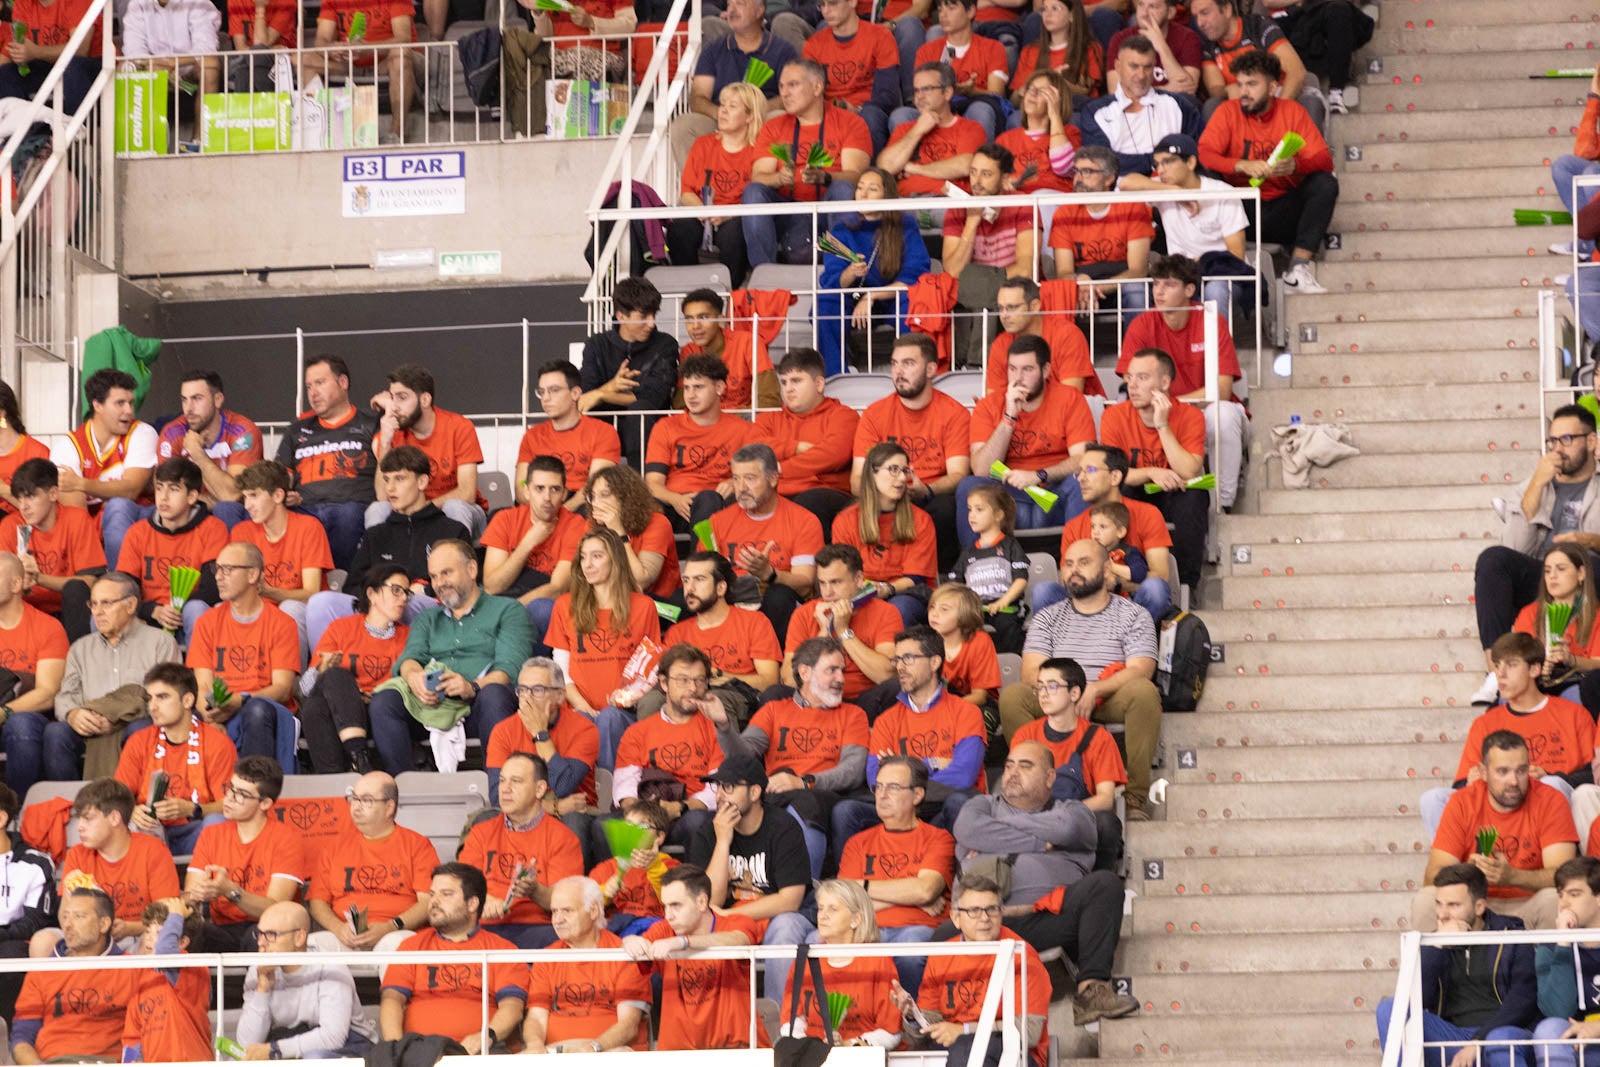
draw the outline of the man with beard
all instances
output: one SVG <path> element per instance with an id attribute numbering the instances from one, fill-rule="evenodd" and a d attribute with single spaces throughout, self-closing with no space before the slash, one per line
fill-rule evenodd
<path id="1" fill-rule="evenodd" d="M 58 468 L 58 499 L 69 506 L 84 508 L 101 521 L 106 560 L 117 560 L 125 531 L 153 510 L 151 484 L 158 443 L 155 429 L 135 418 L 137 385 L 133 376 L 107 367 L 90 375 L 82 384 L 82 393 L 91 416 L 51 447 L 50 462 Z"/>
<path id="2" fill-rule="evenodd" d="M 304 384 L 309 414 L 292 424 L 281 440 L 276 460 L 294 474 L 294 489 L 287 503 L 315 516 L 325 527 L 336 567 L 348 568 L 365 528 L 364 514 L 378 491 L 373 479 L 377 464 L 370 447 L 379 425 L 375 415 L 357 410 L 349 398 L 350 379 L 348 366 L 341 357 L 320 354 L 306 366 Z"/>
<path id="3" fill-rule="evenodd" d="M 388 374 L 389 389 L 373 397 L 373 406 L 383 413 L 372 449 L 380 462 L 390 449 L 408 444 L 420 448 L 429 459 L 431 468 L 427 494 L 446 514 L 466 527 L 474 540 L 482 534 L 486 521 L 486 502 L 478 492 L 478 466 L 484 459 L 475 428 L 464 416 L 435 406 L 435 383 L 432 374 L 423 367 L 405 363 Z M 368 508 L 364 519 L 368 528 L 386 520 L 389 506 L 380 500 Z"/>
<path id="4" fill-rule="evenodd" d="M 625 813 L 643 798 L 657 801 L 673 821 L 667 841 L 686 846 L 710 820 L 717 798 L 716 787 L 704 778 L 721 761 L 715 726 L 709 716 L 720 699 L 706 690 L 712 667 L 706 652 L 690 644 L 669 646 L 658 666 L 659 685 L 666 695 L 658 713 L 641 717 L 623 734 L 615 759 L 612 795 L 616 806 Z M 647 795 L 640 793 L 649 775 Z"/>
<path id="5" fill-rule="evenodd" d="M 833 518 L 853 501 L 844 491 L 849 486 L 852 444 L 860 416 L 854 409 L 825 394 L 826 368 L 822 355 L 814 348 L 791 348 L 776 367 L 783 407 L 779 410 L 759 412 L 755 424 L 781 464 L 778 491 L 815 517 L 821 530 L 830 530 Z"/>
<path id="6" fill-rule="evenodd" d="M 1254 214 L 1247 235 L 1254 240 L 1276 243 L 1293 248 L 1291 264 L 1282 281 L 1291 292 L 1316 294 L 1328 291 L 1316 280 L 1311 261 L 1322 245 L 1338 198 L 1338 185 L 1328 147 L 1310 114 L 1286 92 L 1283 99 L 1276 95 L 1283 68 L 1276 55 L 1257 49 L 1235 58 L 1232 68 L 1239 91 L 1238 97 L 1223 102 L 1208 122 L 1199 140 L 1199 161 L 1234 186 L 1243 186 L 1253 179 L 1262 179 L 1261 234 L 1254 233 Z M 1304 137 L 1304 148 L 1279 162 L 1268 162 L 1275 148 L 1289 131 Z"/>
<path id="7" fill-rule="evenodd" d="M 587 525 L 583 518 L 565 507 L 567 474 L 563 460 L 551 455 L 533 455 L 525 466 L 525 506 L 506 507 L 495 514 L 481 539 L 484 549 L 484 588 L 489 594 L 515 596 L 528 610 L 535 644 L 542 642 L 556 598 L 570 589 L 573 560 Z"/>
<path id="8" fill-rule="evenodd" d="M 715 549 L 731 560 L 736 575 L 744 581 L 735 583 L 732 591 L 738 603 L 753 602 L 759 594 L 761 609 L 776 634 L 786 634 L 791 614 L 814 590 L 816 572 L 815 555 L 824 545 L 823 529 L 816 516 L 804 507 L 779 495 L 780 472 L 778 459 L 770 444 L 758 442 L 745 445 L 734 453 L 730 465 L 735 504 L 714 514 L 711 521 Z"/>
<path id="9" fill-rule="evenodd" d="M 1496 702 L 1497 682 L 1489 650 L 1500 637 L 1511 631 L 1519 610 L 1539 597 L 1543 560 L 1553 543 L 1576 543 L 1592 554 L 1600 549 L 1600 485 L 1596 481 L 1596 420 L 1587 409 L 1575 404 L 1559 407 L 1552 415 L 1539 464 L 1522 488 L 1519 507 L 1505 507 L 1501 545 L 1486 548 L 1477 558 L 1474 585 L 1474 603 L 1488 674 L 1471 703 L 1488 706 Z"/>
<path id="10" fill-rule="evenodd" d="M 471 1056 L 516 1040 L 528 995 L 529 969 L 526 964 L 503 962 L 482 966 L 474 960 L 460 964 L 391 964 L 384 974 L 380 1008 L 380 1033 L 384 1041 L 397 1041 L 408 1033 L 444 1035 L 458 1041 Z M 489 899 L 484 873 L 464 862 L 440 863 L 432 872 L 428 910 L 429 929 L 424 929 L 398 949 L 404 952 L 460 951 L 466 953 L 515 950 L 515 945 L 478 925 Z M 494 1009 L 485 1023 L 483 1016 L 485 992 Z"/>
<path id="11" fill-rule="evenodd" d="M 970 313 L 956 320 L 953 359 L 962 365 L 975 366 L 980 362 L 982 332 L 973 320 L 977 313 L 994 305 L 999 287 L 1011 278 L 1031 276 L 1040 237 L 1030 205 L 1020 203 L 999 209 L 970 208 L 946 210 L 942 225 L 941 261 L 943 272 L 959 279 L 957 311 Z M 967 176 L 971 194 L 981 198 L 1009 193 L 1004 181 L 1015 169 L 1015 159 L 1008 148 L 993 143 L 980 146 L 971 156 Z M 948 0 L 957 10 L 963 6 L 961 0 Z"/>
<path id="12" fill-rule="evenodd" d="M 1152 615 L 1132 601 L 1111 595 L 1106 588 L 1107 551 L 1091 539 L 1080 539 L 1067 546 L 1061 558 L 1068 598 L 1038 613 L 1033 619 L 1022 657 L 1022 681 L 1005 686 L 1000 697 L 1000 716 L 1008 740 L 1024 724 L 1044 715 L 1034 688 L 1045 661 L 1063 656 L 1077 661 L 1089 680 L 1078 699 L 1077 710 L 1080 719 L 1125 724 L 1128 772 L 1125 800 L 1127 821 L 1149 821 L 1147 806 L 1151 768 L 1160 734 L 1162 709 L 1160 695 L 1152 681 L 1158 652 Z"/>
<path id="13" fill-rule="evenodd" d="M 246 516 L 236 478 L 247 467 L 263 458 L 263 440 L 259 429 L 250 418 L 226 409 L 222 378 L 214 370 L 187 370 L 180 381 L 181 418 L 170 421 L 160 434 L 157 453 L 160 461 L 179 457 L 188 458 L 200 468 L 204 484 L 204 499 L 213 514 L 231 529 Z"/>
<path id="14" fill-rule="evenodd" d="M 867 406 L 857 427 L 853 444 L 852 493 L 858 492 L 869 450 L 881 442 L 896 442 L 905 449 L 912 471 L 908 488 L 912 502 L 927 511 L 933 519 L 939 545 L 939 572 L 946 573 L 953 564 L 958 548 L 955 523 L 956 491 L 962 478 L 971 473 L 969 446 L 970 415 L 964 405 L 932 385 L 939 359 L 935 341 L 925 334 L 912 332 L 897 337 L 890 355 L 890 375 L 895 392 Z"/>
<path id="15" fill-rule="evenodd" d="M 682 565 L 681 579 L 684 600 L 689 615 L 668 629 L 661 640 L 666 648 L 685 642 L 704 651 L 712 662 L 711 689 L 728 715 L 740 722 L 746 721 L 761 692 L 777 683 L 783 654 L 769 620 L 758 612 L 732 607 L 728 598 L 735 579 L 732 563 L 716 552 L 700 551 L 690 556 Z M 654 689 L 640 699 L 637 710 L 641 718 L 655 713 L 664 698 Z"/>
<path id="16" fill-rule="evenodd" d="M 972 474 L 962 479 L 957 489 L 955 515 L 961 547 L 970 548 L 977 541 L 966 516 L 968 495 L 974 487 L 997 479 L 1016 502 L 1015 528 L 1020 531 L 1061 524 L 1084 509 L 1076 478 L 1086 446 L 1096 437 L 1093 417 L 1081 391 L 1051 380 L 1051 349 L 1043 337 L 1027 333 L 1014 339 L 1007 355 L 1007 386 L 1003 392 L 989 392 L 975 407 L 970 426 Z M 1046 510 L 1025 491 L 1031 487 L 1055 493 L 1059 499 Z M 998 461 L 1010 469 L 1003 478 L 996 479 L 991 469 Z"/>
<path id="17" fill-rule="evenodd" d="M 756 433 L 750 423 L 722 410 L 728 375 L 727 366 L 715 356 L 701 355 L 688 358 L 682 365 L 683 412 L 665 417 L 652 428 L 645 456 L 644 480 L 677 532 L 686 533 L 726 505 L 733 494 L 730 473 L 731 456 Z"/>
<path id="18" fill-rule="evenodd" d="M 436 543 L 429 558 L 429 577 L 440 606 L 420 614 L 412 624 L 402 659 L 395 672 L 409 690 L 381 689 L 374 693 L 370 708 L 373 740 L 386 769 L 395 774 L 414 769 L 412 742 L 430 736 L 418 714 L 426 717 L 446 699 L 471 705 L 464 721 L 486 747 L 495 726 L 516 711 L 516 700 L 510 685 L 533 648 L 528 614 L 516 600 L 488 595 L 478 583 L 478 566 L 472 546 L 459 540 Z"/>
<path id="19" fill-rule="evenodd" d="M 1038 335 L 1047 342 L 1056 379 L 1089 395 L 1106 395 L 1094 369 L 1087 339 L 1074 323 L 1072 314 L 1043 314 L 1039 284 L 1028 276 L 1009 278 L 997 291 L 995 310 L 1001 329 L 990 345 L 985 374 L 985 394 L 995 394 L 1004 392 L 1008 375 L 1008 357 L 1013 341 L 1025 335 Z"/>
<path id="20" fill-rule="evenodd" d="M 799 687 L 793 696 L 763 704 L 741 734 L 735 721 L 721 709 L 709 709 L 707 714 L 717 726 L 719 744 L 726 755 L 763 758 L 768 776 L 767 796 L 800 819 L 810 853 L 813 879 L 819 878 L 827 849 L 826 830 L 833 805 L 839 796 L 857 793 L 864 785 L 869 734 L 865 713 L 857 706 L 844 702 L 845 650 L 834 637 L 815 637 L 804 641 L 794 653 L 793 670 Z"/>
<path id="21" fill-rule="evenodd" d="M 1528 743 L 1514 732 L 1499 730 L 1483 738 L 1481 778 L 1455 793 L 1445 808 L 1424 875 L 1412 907 L 1412 928 L 1426 933 L 1435 929 L 1435 877 L 1445 868 L 1458 863 L 1470 863 L 1485 874 L 1496 912 L 1522 919 L 1530 929 L 1553 929 L 1560 901 L 1554 887 L 1554 871 L 1577 854 L 1578 838 L 1566 798 L 1557 790 L 1531 779 Z M 1485 830 L 1494 830 L 1495 842 L 1487 854 L 1481 848 Z"/>
<path id="22" fill-rule="evenodd" d="M 602 1052 L 614 1049 L 648 1050 L 649 1030 L 644 1020 L 652 999 L 648 976 L 633 962 L 541 962 L 531 970 L 527 1015 L 522 1029 L 525 1053 L 562 1052 Z M 558 939 L 550 949 L 620 949 L 622 938 L 606 929 L 602 889 L 593 879 L 575 876 L 562 879 L 551 888 L 550 918 Z"/>

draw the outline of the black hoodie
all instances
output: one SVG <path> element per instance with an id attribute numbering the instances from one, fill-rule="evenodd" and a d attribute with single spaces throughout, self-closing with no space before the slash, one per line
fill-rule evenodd
<path id="1" fill-rule="evenodd" d="M 603 404 L 596 407 L 589 413 L 600 417 L 604 411 L 637 410 L 664 410 L 670 408 L 678 385 L 679 354 L 676 339 L 655 329 L 645 341 L 634 343 L 624 341 L 614 326 L 608 330 L 590 336 L 585 343 L 580 374 L 582 389 L 587 392 L 597 391 L 616 375 L 625 359 L 631 370 L 640 373 L 634 403 L 626 408 Z M 621 441 L 624 460 L 637 470 L 642 464 L 643 444 L 656 417 L 646 417 L 642 429 L 639 418 L 614 419 Z"/>
<path id="2" fill-rule="evenodd" d="M 353 557 L 343 587 L 344 592 L 359 595 L 366 572 L 376 566 L 395 565 L 404 567 L 411 580 L 427 580 L 429 572 L 427 564 L 430 547 L 437 541 L 455 539 L 471 542 L 470 534 L 462 524 L 446 516 L 438 506 L 430 502 L 416 512 L 408 515 L 392 510 L 383 523 L 366 529 Z"/>

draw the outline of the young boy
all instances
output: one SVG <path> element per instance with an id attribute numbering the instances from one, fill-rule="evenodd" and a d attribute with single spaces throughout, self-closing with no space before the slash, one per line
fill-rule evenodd
<path id="1" fill-rule="evenodd" d="M 177 967 L 142 971 L 137 995 L 127 1009 L 124 1022 L 122 1062 L 144 1062 L 163 1063 L 208 1061 L 214 1058 L 211 1042 L 210 1007 L 211 980 L 207 967 Z M 148 903 L 143 914 L 145 928 L 139 944 L 138 955 L 171 955 L 185 953 L 198 939 L 204 923 L 199 913 L 191 911 L 180 896 Z"/>
<path id="2" fill-rule="evenodd" d="M 1535 946 L 1535 967 L 1538 983 L 1538 1005 L 1542 1020 L 1534 1031 L 1534 1039 L 1600 1041 L 1600 940 L 1571 943 L 1542 944 Z M 1582 854 L 1559 866 L 1553 879 L 1560 900 L 1556 928 L 1566 930 L 1593 930 L 1600 926 L 1600 859 Z M 1549 1067 L 1573 1067 L 1577 1050 L 1572 1047 L 1545 1046 L 1538 1054 L 1541 1065 L 1547 1051 Z"/>
<path id="3" fill-rule="evenodd" d="M 616 859 L 608 859 L 594 868 L 589 877 L 600 885 L 610 916 L 606 928 L 620 936 L 640 933 L 665 915 L 659 893 L 662 874 L 678 865 L 678 861 L 660 851 L 672 821 L 660 805 L 652 801 L 638 801 L 623 816 L 631 824 L 651 829 L 654 833 L 654 845 L 633 852 L 625 871 L 621 869 Z"/>
<path id="4" fill-rule="evenodd" d="M 141 585 L 140 617 L 177 634 L 180 645 L 185 643 L 195 621 L 217 602 L 214 567 L 217 555 L 229 539 L 228 528 L 200 501 L 204 478 L 198 466 L 187 458 L 175 457 L 158 464 L 154 473 L 155 513 L 131 527 L 123 541 L 116 569 L 136 577 Z M 177 565 L 201 570 L 201 579 L 181 610 L 173 606 L 169 570 Z"/>
<path id="5" fill-rule="evenodd" d="M 59 471 L 48 459 L 32 459 L 19 465 L 10 486 L 19 511 L 0 522 L 0 550 L 15 552 L 23 563 L 25 598 L 29 604 L 60 619 L 70 641 L 85 635 L 90 631 L 89 591 L 94 577 L 104 572 L 107 564 L 97 523 L 84 508 L 59 503 Z"/>
<path id="6" fill-rule="evenodd" d="M 1490 650 L 1502 703 L 1481 714 L 1471 725 L 1452 786 L 1428 790 L 1421 799 L 1421 814 L 1432 839 L 1452 791 L 1476 782 L 1481 775 L 1482 740 L 1495 731 L 1509 730 L 1526 740 L 1531 763 L 1530 778 L 1561 791 L 1570 800 L 1575 786 L 1592 783 L 1595 724 L 1585 707 L 1560 697 L 1541 693 L 1537 687 L 1545 656 L 1543 643 L 1531 635 L 1512 631 L 1496 640 Z"/>
<path id="7" fill-rule="evenodd" d="M 1120 501 L 1106 501 L 1093 506 L 1090 513 L 1091 538 L 1107 550 L 1109 557 L 1107 572 L 1112 592 L 1129 597 L 1149 575 L 1148 566 L 1141 552 L 1126 542 L 1131 521 L 1129 509 Z"/>
<path id="8" fill-rule="evenodd" d="M 238 480 L 250 521 L 236 525 L 231 532 L 231 541 L 256 544 L 264 559 L 261 594 L 294 620 L 299 634 L 301 662 L 306 660 L 309 650 L 305 606 L 314 594 L 326 588 L 326 576 L 333 568 L 331 550 L 323 524 L 311 515 L 288 511 L 285 500 L 293 485 L 289 470 L 272 461 L 263 461 L 247 467 Z"/>

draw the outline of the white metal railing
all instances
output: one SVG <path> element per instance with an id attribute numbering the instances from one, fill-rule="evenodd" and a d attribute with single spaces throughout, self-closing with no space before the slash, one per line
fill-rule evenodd
<path id="1" fill-rule="evenodd" d="M 1474 1067 L 1482 1067 L 1485 1050 L 1517 1049 L 1516 1063 L 1526 1051 L 1540 1067 L 1546 1062 L 1538 1053 L 1542 1048 L 1563 1047 L 1578 1053 L 1581 1043 L 1575 1040 L 1539 1039 L 1433 1042 L 1424 1040 L 1422 974 L 1420 954 L 1422 947 L 1456 947 L 1480 945 L 1524 945 L 1600 941 L 1600 930 L 1508 930 L 1440 933 L 1405 932 L 1401 936 L 1401 953 L 1388 1029 L 1380 1035 L 1384 1049 L 1381 1067 L 1423 1067 L 1425 1052 L 1446 1047 L 1465 1047 L 1475 1049 Z M 1594 1053 L 1579 1062 L 1597 1062 Z M 1430 1064 L 1439 1062 L 1436 1057 L 1427 1060 Z"/>
<path id="2" fill-rule="evenodd" d="M 68 365 L 73 361 L 71 322 L 76 259 L 80 257 L 108 269 L 115 266 L 115 208 L 109 99 L 115 53 L 108 0 L 90 0 L 81 20 L 68 39 L 31 103 L 17 116 L 14 131 L 0 150 L 0 377 L 19 383 L 22 356 Z M 66 108 L 65 76 L 69 63 L 93 36 L 99 34 L 103 65 L 81 102 L 69 114 Z M 26 189 L 18 190 L 13 167 L 38 122 L 49 127 L 49 152 L 36 157 L 24 177 Z"/>
<path id="3" fill-rule="evenodd" d="M 225 972 L 241 973 L 249 967 L 318 964 L 370 967 L 397 964 L 468 964 L 480 968 L 480 1025 L 486 1029 L 494 1011 L 486 968 L 498 964 L 584 963 L 633 961 L 620 949 L 547 949 L 506 951 L 403 951 L 141 955 L 0 959 L 0 973 L 204 968 L 214 973 L 213 1036 L 223 1036 L 226 1004 Z M 1011 940 L 990 942 L 909 942 L 811 946 L 811 955 L 822 959 L 915 956 L 994 956 L 994 961 L 974 1034 L 978 1034 L 965 1067 L 981 1067 L 989 1044 L 984 1038 L 998 1026 L 1002 1039 L 1001 1067 L 1024 1067 L 1029 1051 L 1023 1044 L 1028 979 L 1023 941 Z M 795 945 L 750 946 L 703 949 L 673 954 L 673 958 L 746 961 L 749 966 L 749 1049 L 760 1045 L 760 1023 L 757 1012 L 757 961 L 794 960 Z M 488 1041 L 478 1055 L 491 1054 Z"/>

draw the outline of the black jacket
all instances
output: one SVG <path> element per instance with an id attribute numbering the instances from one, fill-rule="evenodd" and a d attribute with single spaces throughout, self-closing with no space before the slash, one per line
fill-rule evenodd
<path id="1" fill-rule="evenodd" d="M 640 374 L 633 404 L 626 408 L 603 404 L 592 409 L 591 414 L 599 416 L 608 411 L 637 410 L 662 410 L 670 408 L 678 385 L 679 355 L 677 340 L 656 329 L 644 342 L 632 343 L 624 341 L 614 327 L 586 339 L 580 376 L 582 389 L 587 392 L 598 390 L 616 375 L 625 359 L 631 369 Z M 638 470 L 642 463 L 643 446 L 656 417 L 613 419 L 621 440 L 624 460 Z"/>
<path id="2" fill-rule="evenodd" d="M 200 603 L 214 605 L 221 601 L 215 583 L 215 559 L 198 563 L 201 576 L 189 598 Z M 205 503 L 198 503 L 189 521 L 178 529 L 172 530 L 158 524 L 154 515 L 145 520 L 160 536 L 177 537 L 190 532 L 212 515 Z M 137 616 L 147 622 L 151 622 L 156 603 L 152 600 L 140 603 Z M 143 575 L 132 575 L 142 581 Z"/>
<path id="3" fill-rule="evenodd" d="M 392 510 L 383 523 L 366 529 L 353 557 L 343 586 L 344 592 L 359 595 L 366 572 L 377 566 L 394 565 L 403 566 L 412 580 L 427 580 L 429 572 L 427 564 L 429 548 L 437 541 L 455 539 L 471 542 L 469 531 L 457 521 L 446 516 L 437 505 L 430 503 L 409 516 Z"/>
<path id="4" fill-rule="evenodd" d="M 1493 1029 L 1505 1026 L 1531 1028 L 1538 1019 L 1537 984 L 1534 946 L 1530 944 L 1501 944 L 1494 947 L 1493 991 L 1501 1002 L 1501 1009 L 1474 1033 L 1473 1040 L 1481 1040 Z M 1421 951 L 1423 1007 L 1439 1015 L 1447 997 L 1447 987 L 1451 977 L 1451 953 L 1460 950 L 1425 946 Z M 1490 909 L 1485 916 L 1485 930 L 1521 930 L 1526 927 L 1521 919 L 1496 913 Z"/>

